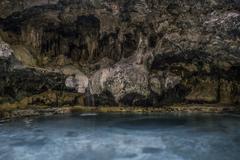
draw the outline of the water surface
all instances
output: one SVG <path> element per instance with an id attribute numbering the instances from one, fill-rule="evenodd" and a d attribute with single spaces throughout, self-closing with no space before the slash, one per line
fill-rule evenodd
<path id="1" fill-rule="evenodd" d="M 146 115 L 131 115 L 103 114 L 99 115 L 91 114 L 86 115 L 64 116 L 60 116 L 17 120 L 9 123 L 0 124 L 0 160 L 113 160 L 202 160 L 237 160 L 240 156 L 240 117 L 233 115 L 178 115 L 168 114 Z"/>

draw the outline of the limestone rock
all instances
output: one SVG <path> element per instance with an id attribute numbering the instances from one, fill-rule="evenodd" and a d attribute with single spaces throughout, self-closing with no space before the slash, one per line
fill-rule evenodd
<path id="1" fill-rule="evenodd" d="M 105 68 L 103 69 L 102 69 L 93 74 L 91 78 L 91 82 L 92 90 L 91 89 L 92 94 L 98 94 L 98 95 L 102 93 L 106 88 L 106 84 L 107 80 L 111 77 L 112 72 L 112 68 Z"/>
<path id="2" fill-rule="evenodd" d="M 4 42 L 0 39 L 0 59 L 2 57 L 3 58 L 7 58 L 11 56 L 13 52 L 13 51 L 8 44 Z"/>
<path id="3" fill-rule="evenodd" d="M 165 76 L 165 80 L 164 87 L 167 91 L 167 89 L 172 89 L 173 88 L 181 82 L 182 78 L 179 76 L 169 73 L 168 72 Z"/>
<path id="4" fill-rule="evenodd" d="M 12 47 L 13 49 L 14 54 L 13 54 L 16 59 L 24 65 L 31 66 L 36 66 L 36 61 L 29 51 L 26 48 L 22 46 L 17 45 L 19 46 L 14 46 Z"/>
<path id="5" fill-rule="evenodd" d="M 208 78 L 201 80 L 197 80 L 195 86 L 193 86 L 192 90 L 189 95 L 186 96 L 186 100 L 194 102 L 205 102 L 212 103 L 217 102 L 218 98 L 218 82 L 214 80 L 212 80 Z"/>
<path id="6" fill-rule="evenodd" d="M 82 74 L 82 73 L 76 66 L 70 65 L 66 65 L 60 68 L 60 73 L 64 74 L 65 75 L 71 76 L 72 75 Z"/>
<path id="7" fill-rule="evenodd" d="M 43 93 L 49 90 L 53 90 L 59 93 L 64 92 L 73 92 L 80 95 L 80 100 L 70 100 L 83 102 L 91 99 L 91 104 L 108 105 L 135 105 L 154 106 L 168 105 L 174 103 L 218 103 L 235 105 L 239 104 L 240 90 L 240 27 L 239 0 L 177 0 L 173 1 L 165 0 L 54 0 L 1 0 L 0 5 L 0 35 L 3 41 L 0 41 L 0 103 L 19 100 L 24 97 Z M 42 101 L 48 101 L 44 97 Z"/>
<path id="8" fill-rule="evenodd" d="M 144 66 L 136 66 L 128 65 L 124 65 L 122 66 L 118 66 L 112 71 L 112 75 L 108 81 L 106 83 L 106 87 L 115 97 L 117 101 L 118 101 L 125 98 L 127 96 L 132 93 L 140 95 L 144 97 L 150 96 L 149 95 L 150 93 L 148 87 L 148 73 Z"/>
<path id="9" fill-rule="evenodd" d="M 169 90 L 174 88 L 180 83 L 182 79 L 181 77 L 169 72 L 166 73 L 162 72 L 157 72 L 159 73 L 152 74 L 150 77 L 150 87 L 152 91 L 160 96 L 165 92 Z"/>
<path id="10" fill-rule="evenodd" d="M 80 93 L 84 94 L 89 85 L 89 81 L 88 77 L 83 74 L 84 73 L 81 73 L 77 74 L 75 76 L 71 76 L 67 78 L 65 83 L 67 87 L 76 89 L 77 92 Z"/>
<path id="11" fill-rule="evenodd" d="M 150 82 L 150 86 L 152 91 L 157 94 L 160 95 L 162 95 L 164 88 L 163 90 L 163 85 L 161 81 L 162 80 L 157 77 L 151 77 Z"/>
<path id="12" fill-rule="evenodd" d="M 111 68 L 106 68 L 96 72 L 93 76 L 92 79 L 92 88 L 93 94 L 99 94 L 105 90 L 110 92 L 118 103 L 120 101 L 131 94 L 137 94 L 142 96 L 145 97 L 149 96 L 150 92 L 148 86 L 148 73 L 144 66 L 139 65 L 123 64 L 119 64 Z"/>

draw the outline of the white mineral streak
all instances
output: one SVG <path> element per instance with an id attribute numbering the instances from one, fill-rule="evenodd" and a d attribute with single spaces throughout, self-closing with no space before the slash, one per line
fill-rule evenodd
<path id="1" fill-rule="evenodd" d="M 181 77 L 171 74 L 167 74 L 165 81 L 165 84 L 164 85 L 165 89 L 172 89 L 173 88 L 180 83 L 181 79 Z"/>
<path id="2" fill-rule="evenodd" d="M 11 56 L 13 52 L 13 51 L 8 44 L 4 42 L 0 39 L 0 58 L 3 57 L 3 58 L 7 58 Z"/>
<path id="3" fill-rule="evenodd" d="M 240 14 L 235 12 L 227 12 L 229 13 L 225 13 L 221 15 L 217 15 L 214 13 L 211 14 L 211 18 L 207 21 L 206 20 L 205 24 L 219 24 L 219 25 L 224 23 L 230 19 L 231 19 L 235 18 L 240 17 Z"/>
<path id="4" fill-rule="evenodd" d="M 88 77 L 81 73 L 82 74 L 76 74 L 75 76 L 71 76 L 66 79 L 65 84 L 68 88 L 76 89 L 75 90 L 79 93 L 83 93 L 81 94 L 85 93 L 86 89 L 87 89 L 89 84 L 89 80 Z"/>

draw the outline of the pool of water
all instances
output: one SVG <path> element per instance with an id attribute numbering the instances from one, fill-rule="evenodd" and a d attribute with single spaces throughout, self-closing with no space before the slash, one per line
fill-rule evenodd
<path id="1" fill-rule="evenodd" d="M 99 115 L 91 114 L 86 115 L 62 116 L 35 118 L 32 119 L 28 118 L 0 124 L 0 160 L 112 160 L 110 159 L 119 160 L 215 160 L 236 160 L 240 158 L 240 117 L 233 115 L 179 115 L 169 114 L 147 115 L 131 115 L 103 114 Z"/>

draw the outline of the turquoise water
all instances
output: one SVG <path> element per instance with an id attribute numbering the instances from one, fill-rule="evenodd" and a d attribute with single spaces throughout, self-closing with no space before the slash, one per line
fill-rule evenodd
<path id="1" fill-rule="evenodd" d="M 12 122 L 0 124 L 0 160 L 112 160 L 170 160 L 236 160 L 240 159 L 240 117 L 232 115 L 175 115 L 171 114 L 149 115 L 120 115 L 112 114 L 104 115 L 86 114 L 88 115 L 60 116 L 17 120 Z"/>

